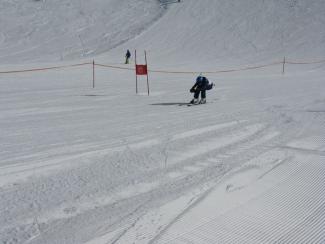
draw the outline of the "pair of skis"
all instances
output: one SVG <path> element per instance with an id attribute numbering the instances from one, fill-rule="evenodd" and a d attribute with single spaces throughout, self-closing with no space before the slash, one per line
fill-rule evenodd
<path id="1" fill-rule="evenodd" d="M 201 102 L 197 103 L 191 103 L 191 102 L 186 105 L 188 106 L 193 106 L 206 104 L 206 102 L 204 103 L 199 103 Z"/>

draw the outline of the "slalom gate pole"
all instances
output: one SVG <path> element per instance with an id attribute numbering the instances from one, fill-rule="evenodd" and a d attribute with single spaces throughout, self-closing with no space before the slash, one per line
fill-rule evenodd
<path id="1" fill-rule="evenodd" d="M 147 69 L 147 83 L 148 97 L 150 94 L 149 95 L 150 92 L 149 85 L 148 70 L 147 60 L 146 51 L 144 51 L 145 57 L 145 61 Z"/>
<path id="2" fill-rule="evenodd" d="M 136 94 L 138 94 L 138 82 L 137 75 L 137 71 L 135 71 L 135 72 L 136 80 Z M 136 50 L 135 51 L 135 69 L 136 70 L 137 65 L 137 61 Z"/>
<path id="3" fill-rule="evenodd" d="M 284 76 L 285 72 L 285 67 L 286 59 L 285 55 L 283 61 L 283 66 L 282 73 Z"/>

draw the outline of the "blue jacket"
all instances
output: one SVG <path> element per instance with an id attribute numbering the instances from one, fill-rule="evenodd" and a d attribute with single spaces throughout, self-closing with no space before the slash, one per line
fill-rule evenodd
<path id="1" fill-rule="evenodd" d="M 191 87 L 190 92 L 201 91 L 208 90 L 212 89 L 213 85 L 212 82 L 210 85 L 208 79 L 206 77 L 202 76 L 198 76 L 196 80 L 196 82 L 192 88 Z"/>

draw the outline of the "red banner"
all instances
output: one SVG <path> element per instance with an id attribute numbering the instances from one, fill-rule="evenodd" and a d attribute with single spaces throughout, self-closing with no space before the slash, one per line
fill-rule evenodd
<path id="1" fill-rule="evenodd" d="M 147 65 L 136 65 L 136 75 L 146 75 L 148 74 L 147 69 Z"/>

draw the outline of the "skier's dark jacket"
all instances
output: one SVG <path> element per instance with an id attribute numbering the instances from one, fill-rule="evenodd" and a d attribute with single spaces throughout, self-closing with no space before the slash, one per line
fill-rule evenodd
<path id="1" fill-rule="evenodd" d="M 129 50 L 127 50 L 126 57 L 129 58 L 131 57 L 131 54 Z"/>
<path id="2" fill-rule="evenodd" d="M 208 79 L 206 77 L 202 76 L 198 76 L 196 80 L 196 82 L 192 88 L 190 90 L 191 93 L 193 93 L 197 91 L 201 91 L 208 90 L 212 89 L 213 85 L 212 82 L 210 85 Z"/>

